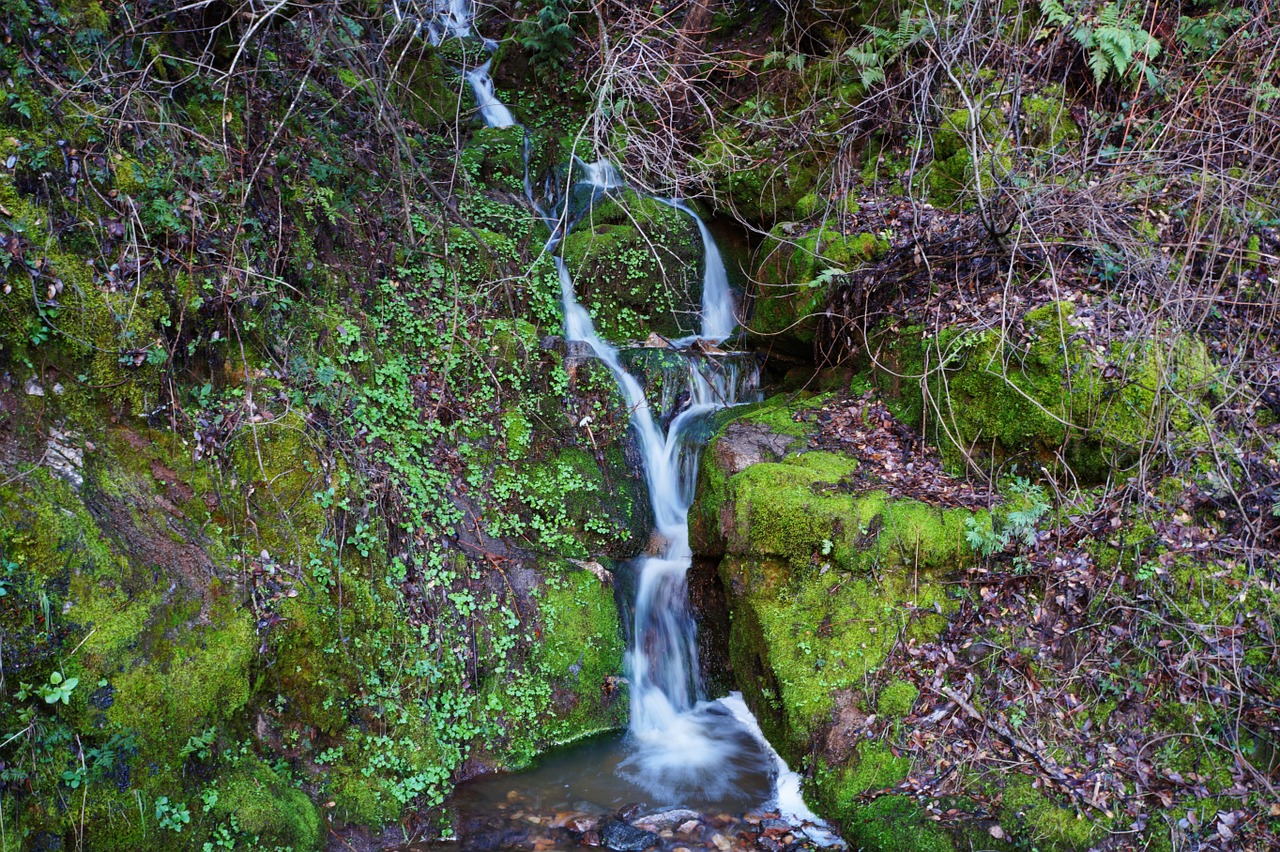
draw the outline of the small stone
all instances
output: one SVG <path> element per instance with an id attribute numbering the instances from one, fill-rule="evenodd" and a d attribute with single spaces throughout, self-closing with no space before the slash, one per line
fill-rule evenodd
<path id="1" fill-rule="evenodd" d="M 696 820 L 691 819 L 679 825 L 676 831 L 681 834 L 692 834 L 700 828 L 700 823 Z"/>
<path id="2" fill-rule="evenodd" d="M 32 396 L 37 396 L 41 397 L 45 395 L 45 392 L 42 386 L 33 378 L 29 378 L 26 382 L 24 388 L 27 395 Z"/>
<path id="3" fill-rule="evenodd" d="M 723 834 L 717 833 L 712 836 L 711 841 L 716 848 L 722 852 L 728 852 L 733 846 L 733 842 Z"/>
<path id="4" fill-rule="evenodd" d="M 590 817 L 580 817 L 571 822 L 569 826 L 572 830 L 583 833 L 594 832 L 598 826 L 600 820 Z"/>

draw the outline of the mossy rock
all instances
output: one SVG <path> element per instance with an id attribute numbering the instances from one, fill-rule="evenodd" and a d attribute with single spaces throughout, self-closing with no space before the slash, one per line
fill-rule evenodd
<path id="1" fill-rule="evenodd" d="M 816 189 L 821 165 L 817 157 L 811 154 L 780 159 L 772 141 L 746 139 L 736 126 L 721 127 L 703 139 L 703 154 L 690 165 L 711 182 L 719 205 L 741 220 L 762 223 L 767 227 L 776 221 L 796 218 L 798 204 Z"/>
<path id="2" fill-rule="evenodd" d="M 875 375 L 894 413 L 936 442 L 949 466 L 958 472 L 970 465 L 986 471 L 993 465 L 1019 464 L 1023 470 L 1060 469 L 1064 462 L 1083 484 L 1096 484 L 1129 468 L 1142 453 L 1165 441 L 1169 447 L 1190 446 L 1207 438 L 1203 424 L 1211 420 L 1211 392 L 1217 377 L 1201 344 L 1189 338 L 1114 344 L 1103 358 L 1083 340 L 1069 303 L 1050 303 L 1025 314 L 1026 340 L 1015 343 L 996 330 L 970 331 L 952 329 L 932 338 L 915 329 L 901 329 L 880 340 L 883 355 Z"/>
<path id="3" fill-rule="evenodd" d="M 799 228 L 791 223 L 776 226 L 758 252 L 758 291 L 755 295 L 748 330 L 769 346 L 802 357 L 810 356 L 819 318 L 839 281 L 839 275 L 877 259 L 889 249 L 886 236 L 869 233 L 845 234 L 834 221 L 821 224 L 796 237 L 790 235 Z"/>
<path id="4" fill-rule="evenodd" d="M 459 163 L 472 179 L 480 185 L 497 188 L 516 193 L 523 193 L 524 169 L 524 129 L 518 126 L 506 127 L 485 127 L 477 129 L 459 156 Z"/>
<path id="5" fill-rule="evenodd" d="M 266 764 L 253 756 L 242 757 L 229 776 L 219 782 L 217 802 L 210 811 L 215 816 L 235 820 L 235 824 L 254 848 L 290 848 L 298 852 L 317 849 L 324 834 L 322 819 L 316 806 L 304 792 L 289 784 Z"/>
<path id="6" fill-rule="evenodd" d="M 698 491 L 692 512 L 695 548 L 710 541 L 728 597 L 731 614 L 729 652 L 737 683 L 770 741 L 789 762 L 819 761 L 808 790 L 822 810 L 869 848 L 893 849 L 901 837 L 910 837 L 923 848 L 951 849 L 947 836 L 914 815 L 892 842 L 875 837 L 885 833 L 874 808 L 865 811 L 854 800 L 865 792 L 893 786 L 909 771 L 909 760 L 892 756 L 886 747 L 832 734 L 875 712 L 897 719 L 909 714 L 917 689 L 907 682 L 889 682 L 874 703 L 864 693 L 868 680 L 900 641 L 931 641 L 944 629 L 954 605 L 943 581 L 975 560 L 964 537 L 967 519 L 985 520 L 986 512 L 934 507 L 855 486 L 851 477 L 860 463 L 841 454 L 807 449 L 802 437 L 809 426 L 795 419 L 796 412 L 823 399 L 781 399 L 723 415 L 700 468 Z"/>
<path id="7" fill-rule="evenodd" d="M 405 55 L 400 70 L 399 84 L 392 87 L 409 117 L 424 129 L 433 130 L 454 125 L 460 115 L 464 115 L 475 108 L 475 99 L 470 87 L 461 75 L 448 68 L 439 51 L 424 42 L 417 42 L 407 48 L 400 46 Z"/>
<path id="8" fill-rule="evenodd" d="M 590 571 L 564 565 L 548 570 L 538 606 L 543 636 L 535 655 L 535 670 L 551 684 L 553 721 L 543 730 L 544 744 L 559 744 L 601 731 L 615 729 L 625 724 L 625 704 L 620 693 L 614 693 L 609 679 L 621 673 L 624 644 L 613 589 Z"/>
<path id="9" fill-rule="evenodd" d="M 642 339 L 652 331 L 674 339 L 694 332 L 701 291 L 703 249 L 697 228 L 687 215 L 671 207 L 627 190 L 615 199 L 596 204 L 563 241 L 562 254 L 580 302 L 594 318 L 597 333 L 613 342 Z"/>

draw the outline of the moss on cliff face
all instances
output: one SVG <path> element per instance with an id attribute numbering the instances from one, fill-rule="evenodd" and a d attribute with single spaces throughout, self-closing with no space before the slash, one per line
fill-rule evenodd
<path id="1" fill-rule="evenodd" d="M 776 226 L 759 250 L 759 288 L 748 325 L 749 330 L 771 345 L 806 356 L 810 354 L 819 314 L 823 311 L 837 282 L 835 276 L 877 259 L 888 250 L 889 244 L 886 235 L 867 233 L 847 234 L 841 231 L 836 220 L 811 228 L 798 237 L 790 236 L 797 226 L 787 223 Z"/>

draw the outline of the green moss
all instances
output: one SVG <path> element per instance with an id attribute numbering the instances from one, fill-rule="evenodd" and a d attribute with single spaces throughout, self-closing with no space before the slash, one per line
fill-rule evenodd
<path id="1" fill-rule="evenodd" d="M 550 742 L 562 742 L 602 730 L 616 728 L 625 722 L 621 703 L 607 698 L 606 678 L 621 673 L 623 646 L 617 610 L 611 590 L 588 570 L 571 570 L 566 567 L 562 572 L 552 575 L 539 602 L 539 610 L 543 626 L 542 640 L 536 650 L 535 665 L 556 691 L 568 694 L 557 717 L 544 733 Z"/>
<path id="2" fill-rule="evenodd" d="M 938 444 L 948 465 L 959 472 L 967 467 L 966 456 L 981 469 L 1015 460 L 1025 468 L 1060 467 L 1063 459 L 1083 484 L 1101 482 L 1117 471 L 1124 471 L 1158 435 L 1175 446 L 1189 447 L 1206 438 L 1203 425 L 1209 416 L 1208 394 L 1217 378 L 1207 363 L 1202 346 L 1185 339 L 1114 346 L 1108 358 L 1113 368 L 1108 375 L 1077 331 L 1071 305 L 1050 303 L 1025 314 L 1026 342 L 1017 344 L 994 331 L 948 330 L 933 338 L 918 339 L 916 330 L 900 331 L 884 342 L 879 381 L 896 415 L 926 432 Z M 929 393 L 920 393 L 922 377 Z"/>
<path id="3" fill-rule="evenodd" d="M 106 717 L 121 729 L 137 731 L 141 748 L 151 762 L 177 767 L 179 759 L 178 752 L 188 737 L 207 727 L 221 725 L 236 717 L 248 702 L 250 690 L 249 666 L 256 654 L 258 640 L 247 613 L 227 601 L 210 611 L 204 624 L 198 607 L 175 605 L 153 614 L 148 658 L 114 677 L 117 696 Z"/>
<path id="4" fill-rule="evenodd" d="M 833 272 L 846 272 L 880 257 L 889 249 L 889 241 L 884 235 L 868 233 L 847 234 L 840 232 L 837 221 L 823 223 L 792 239 L 788 233 L 795 226 L 787 224 L 776 226 L 760 250 L 757 275 L 761 284 L 749 324 L 750 330 L 787 349 L 802 351 L 811 346 L 816 329 L 818 316 L 824 309 L 832 291 L 838 284 Z"/>
<path id="5" fill-rule="evenodd" d="M 312 495 L 326 489 L 336 471 L 320 450 L 319 438 L 307 425 L 300 414 L 293 412 L 275 420 L 251 424 L 239 431 L 230 443 L 228 454 L 231 460 L 230 485 L 241 487 L 247 512 L 244 522 L 256 534 L 255 550 L 266 549 L 272 556 L 303 563 L 325 526 L 325 511 Z"/>
<path id="6" fill-rule="evenodd" d="M 437 51 L 429 46 L 424 46 L 411 52 L 412 58 L 400 65 L 402 84 L 391 88 L 398 96 L 407 113 L 415 123 L 425 128 L 440 128 L 454 125 L 459 116 L 474 108 L 474 96 L 460 75 L 448 72 Z"/>
<path id="7" fill-rule="evenodd" d="M 102 387 L 109 402 L 139 410 L 147 399 L 155 399 L 162 367 L 147 360 L 147 352 L 156 346 L 158 321 L 170 311 L 157 286 L 157 272 L 143 278 L 138 289 L 109 292 L 98 284 L 82 256 L 68 250 L 48 229 L 48 214 L 17 191 L 12 172 L 0 171 L 0 204 L 24 244 L 42 260 L 41 280 L 34 297 L 31 289 L 17 286 L 7 295 L 0 295 L 0 335 L 9 345 L 0 351 L 0 362 L 21 376 L 32 376 L 34 364 L 56 363 L 63 374 L 84 376 L 83 383 Z M 73 391 L 62 396 L 46 395 L 51 415 L 83 414 L 84 394 Z"/>
<path id="8" fill-rule="evenodd" d="M 941 587 L 925 580 L 918 581 L 888 573 L 879 581 L 832 573 L 805 579 L 796 578 L 779 563 L 760 559 L 744 560 L 731 556 L 722 561 L 721 572 L 726 584 L 738 590 L 735 594 L 730 650 L 739 683 L 771 741 L 789 761 L 804 755 L 810 734 L 829 717 L 838 691 L 860 688 L 865 674 L 882 664 L 901 633 L 909 626 L 913 607 L 950 606 Z"/>
<path id="9" fill-rule="evenodd" d="M 1057 805 L 1042 791 L 1034 788 L 1030 779 L 1024 776 L 1016 776 L 1007 786 L 1003 800 L 1003 811 L 1006 817 L 1001 821 L 1008 831 L 1012 825 L 1024 825 L 1028 841 L 1052 852 L 1068 852 L 1087 849 L 1103 829 L 1099 824 L 1078 814 L 1074 809 Z"/>
<path id="10" fill-rule="evenodd" d="M 505 128 L 487 127 L 477 129 L 468 144 L 459 155 L 459 163 L 477 183 L 487 186 L 497 187 L 513 192 L 523 192 L 524 164 L 523 158 L 524 130 L 519 125 Z"/>
<path id="11" fill-rule="evenodd" d="M 290 785 L 267 765 L 253 756 L 242 757 L 231 775 L 218 785 L 218 802 L 211 812 L 216 816 L 234 818 L 240 832 L 247 836 L 254 848 L 290 848 L 297 852 L 318 849 L 323 834 L 320 814 L 306 794 Z"/>
<path id="12" fill-rule="evenodd" d="M 906 778 L 911 766 L 910 758 L 895 756 L 886 744 L 879 742 L 867 742 L 859 747 L 855 756 L 847 763 L 835 767 L 819 760 L 808 790 L 814 797 L 824 815 L 838 822 L 846 839 L 860 849 L 893 852 L 900 850 L 951 850 L 953 845 L 947 836 L 910 797 L 898 795 L 881 795 L 862 805 L 858 800 L 866 793 L 890 790 Z"/>
<path id="13" fill-rule="evenodd" d="M 992 103 L 980 108 L 975 116 L 968 108 L 953 111 L 944 116 L 933 136 L 933 161 L 917 178 L 933 203 L 948 207 L 969 209 L 975 207 L 981 194 L 990 194 L 1012 171 L 1011 145 L 1000 109 Z M 973 159 L 976 145 L 977 160 Z"/>
<path id="14" fill-rule="evenodd" d="M 909 797 L 901 795 L 885 795 L 877 798 L 867 805 L 856 809 L 843 822 L 845 838 L 866 852 L 900 852 L 905 849 L 914 852 L 952 852 L 954 844 L 943 830 L 928 818 L 928 814 Z"/>
<path id="15" fill-rule="evenodd" d="M 687 319 L 700 295 L 702 248 L 700 238 L 690 217 L 670 207 L 627 191 L 616 199 L 599 204 L 563 241 L 562 254 L 580 300 L 595 319 L 598 333 L 610 340 L 619 341 L 643 338 L 652 331 L 671 338 L 694 332 Z"/>
<path id="16" fill-rule="evenodd" d="M 403 808 L 400 802 L 386 792 L 377 780 L 368 778 L 356 769 L 349 767 L 338 767 L 330 777 L 329 790 L 333 798 L 335 816 L 345 823 L 363 825 L 378 828 L 391 823 L 399 817 Z"/>
<path id="17" fill-rule="evenodd" d="M 876 706 L 878 714 L 893 719 L 904 718 L 909 714 L 919 694 L 919 689 L 907 681 L 895 680 L 889 684 L 883 689 L 878 697 Z"/>
<path id="18" fill-rule="evenodd" d="M 793 157 L 784 163 L 778 163 L 770 142 L 746 139 L 737 126 L 722 126 L 702 140 L 703 155 L 691 164 L 713 182 L 717 197 L 738 216 L 747 221 L 768 222 L 790 217 L 799 201 L 812 192 L 816 184 L 820 165 L 814 157 Z"/>
<path id="19" fill-rule="evenodd" d="M 1023 98 L 1021 104 L 1023 115 L 1023 129 L 1027 143 L 1043 151 L 1059 150 L 1081 139 L 1080 129 L 1070 115 L 1065 92 L 1060 86 L 1047 86 L 1035 94 Z"/>

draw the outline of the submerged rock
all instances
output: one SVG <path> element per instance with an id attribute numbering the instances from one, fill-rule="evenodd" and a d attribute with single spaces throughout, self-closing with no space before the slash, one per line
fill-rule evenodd
<path id="1" fill-rule="evenodd" d="M 602 841 L 607 848 L 616 852 L 641 852 L 659 843 L 661 839 L 657 833 L 638 828 L 616 819 L 612 819 L 604 824 L 601 833 Z"/>

